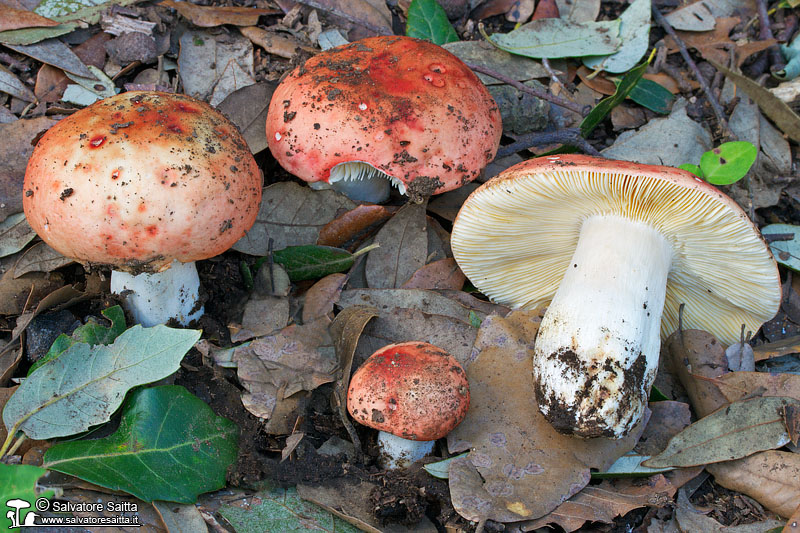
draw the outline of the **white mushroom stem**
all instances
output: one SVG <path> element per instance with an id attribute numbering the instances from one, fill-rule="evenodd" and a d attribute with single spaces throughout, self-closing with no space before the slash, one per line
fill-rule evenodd
<path id="1" fill-rule="evenodd" d="M 198 305 L 200 280 L 194 262 L 183 263 L 174 260 L 170 268 L 158 273 L 142 273 L 137 275 L 115 270 L 111 273 L 111 291 L 123 296 L 126 309 L 130 312 L 136 322 L 146 327 L 163 324 L 174 318 L 180 325 L 186 325 L 202 316 L 204 309 Z"/>
<path id="2" fill-rule="evenodd" d="M 661 233 L 649 225 L 613 215 L 597 215 L 584 220 L 574 254 L 561 283 L 542 321 L 535 344 L 534 357 L 535 390 L 541 411 L 559 431 L 586 437 L 619 437 L 627 433 L 642 415 L 657 368 L 660 346 L 660 328 L 667 283 L 673 256 L 672 246 Z"/>
<path id="3" fill-rule="evenodd" d="M 391 470 L 405 468 L 429 454 L 433 451 L 435 441 L 421 441 L 405 439 L 384 431 L 379 431 L 377 440 L 380 452 L 379 462 L 382 467 Z"/>
<path id="4" fill-rule="evenodd" d="M 359 161 L 352 161 L 338 164 L 331 169 L 329 183 L 333 189 L 345 195 L 352 200 L 365 202 L 380 203 L 388 200 L 393 184 L 402 194 L 406 193 L 405 185 L 399 180 L 388 175 L 365 162 Z"/>

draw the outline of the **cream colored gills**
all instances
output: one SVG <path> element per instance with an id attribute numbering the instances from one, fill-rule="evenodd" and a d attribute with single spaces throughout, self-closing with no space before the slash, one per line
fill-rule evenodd
<path id="1" fill-rule="evenodd" d="M 559 429 L 587 437 L 601 436 L 618 437 L 628 432 L 641 414 L 658 364 L 661 318 L 673 252 L 668 240 L 651 226 L 616 215 L 591 216 L 583 223 L 575 252 L 540 327 L 535 347 L 534 370 L 537 397 L 542 411 Z"/>

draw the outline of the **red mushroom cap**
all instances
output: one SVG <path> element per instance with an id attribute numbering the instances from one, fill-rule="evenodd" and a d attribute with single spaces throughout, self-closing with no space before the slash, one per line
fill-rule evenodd
<path id="1" fill-rule="evenodd" d="M 136 272 L 164 270 L 174 260 L 189 262 L 218 255 L 235 243 L 254 223 L 261 198 L 261 175 L 254 158 L 234 125 L 221 114 L 203 102 L 182 95 L 151 92 L 127 92 L 95 103 L 58 122 L 39 141 L 29 161 L 25 175 L 23 205 L 28 222 L 42 239 L 65 256 L 83 261 L 111 265 L 116 269 Z"/>
<path id="2" fill-rule="evenodd" d="M 397 36 L 382 36 L 365 39 L 320 53 L 295 70 L 278 86 L 271 99 L 266 126 L 267 137 L 272 154 L 285 169 L 307 182 L 328 181 L 332 167 L 340 163 L 359 161 L 367 163 L 404 184 L 410 196 L 427 196 L 454 189 L 476 178 L 496 153 L 502 132 L 501 116 L 494 100 L 474 73 L 458 58 L 443 48 L 423 40 Z"/>
<path id="3" fill-rule="evenodd" d="M 361 424 L 410 440 L 429 441 L 444 437 L 462 421 L 468 409 L 470 398 L 468 382 L 464 370 L 455 358 L 440 348 L 425 342 L 409 342 L 389 345 L 373 353 L 352 376 L 348 392 L 347 407 L 352 417 Z"/>

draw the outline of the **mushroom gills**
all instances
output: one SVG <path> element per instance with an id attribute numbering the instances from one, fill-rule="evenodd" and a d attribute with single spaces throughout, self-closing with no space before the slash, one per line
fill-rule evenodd
<path id="1" fill-rule="evenodd" d="M 534 369 L 535 391 L 540 409 L 557 430 L 585 437 L 621 437 L 628 433 L 642 415 L 657 368 L 660 348 L 660 328 L 668 278 L 674 254 L 671 244 L 658 230 L 647 224 L 616 215 L 594 215 L 583 221 L 576 249 L 540 326 L 534 350 Z"/>
<path id="2" fill-rule="evenodd" d="M 395 186 L 401 194 L 406 195 L 406 187 L 402 181 L 383 172 L 366 162 L 360 161 L 351 161 L 335 165 L 330 171 L 329 182 L 333 189 L 344 194 L 353 200 L 376 203 L 380 203 L 389 199 L 391 184 Z"/>

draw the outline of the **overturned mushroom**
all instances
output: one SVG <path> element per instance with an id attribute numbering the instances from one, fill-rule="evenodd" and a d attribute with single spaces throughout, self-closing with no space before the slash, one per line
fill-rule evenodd
<path id="1" fill-rule="evenodd" d="M 686 172 L 677 169 L 575 155 L 537 158 L 518 164 L 476 190 L 463 205 L 454 224 L 451 245 L 458 264 L 474 285 L 495 301 L 515 307 L 530 309 L 549 304 L 536 340 L 534 358 L 535 393 L 541 410 L 557 430 L 585 437 L 625 435 L 641 417 L 657 368 L 661 338 L 677 329 L 679 305 L 686 304 L 683 327 L 707 330 L 727 344 L 738 341 L 742 323 L 753 332 L 776 314 L 782 296 L 776 264 L 753 224 L 734 202 L 711 185 Z"/>
<path id="2" fill-rule="evenodd" d="M 421 198 L 453 189 L 475 179 L 496 153 L 502 131 L 501 117 L 495 102 L 475 74 L 450 52 L 429 42 L 408 37 L 384 36 L 365 39 L 320 53 L 295 70 L 278 86 L 271 99 L 266 126 L 267 139 L 273 156 L 288 171 L 309 183 L 329 182 L 355 200 L 378 202 L 387 199 L 391 182 L 403 193 L 415 198 Z"/>
<path id="3" fill-rule="evenodd" d="M 260 171 L 236 127 L 218 112 L 202 102 L 183 95 L 151 92 L 127 92 L 98 102 L 56 123 L 39 141 L 29 161 L 25 175 L 23 204 L 28 223 L 46 243 L 67 257 L 85 262 L 112 266 L 111 289 L 126 295 L 126 305 L 136 321 L 148 327 L 173 318 L 184 325 L 202 315 L 203 309 L 199 296 L 199 279 L 193 262 L 220 254 L 242 237 L 255 221 L 261 195 Z"/>

